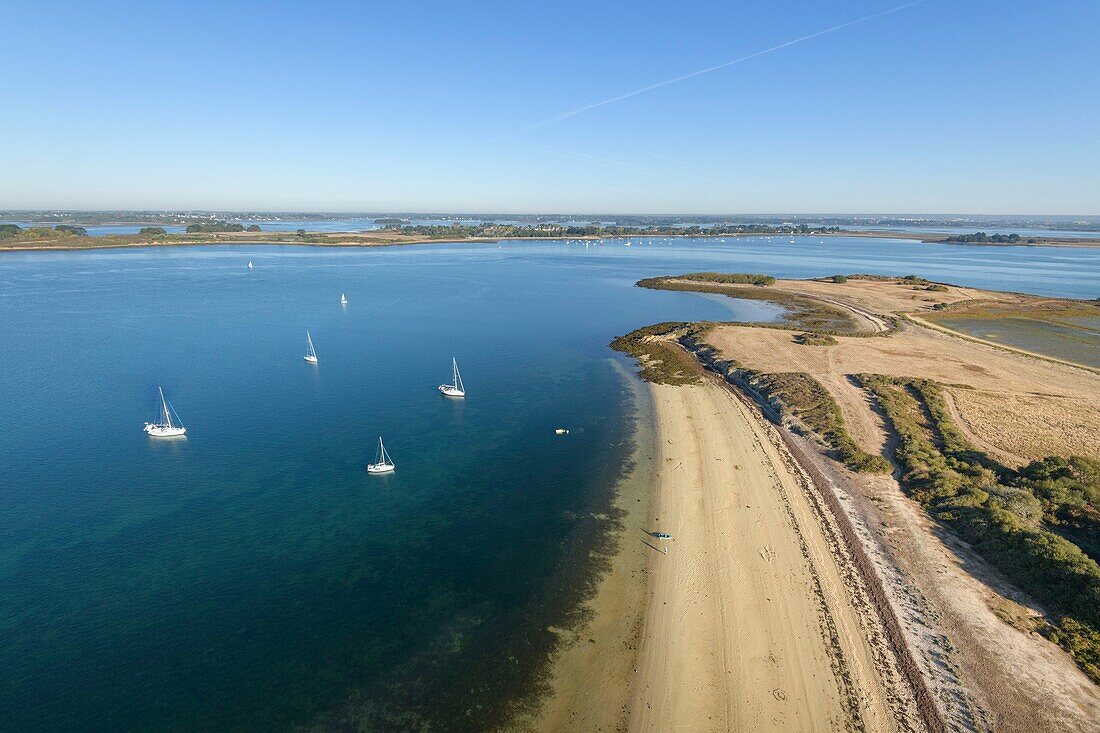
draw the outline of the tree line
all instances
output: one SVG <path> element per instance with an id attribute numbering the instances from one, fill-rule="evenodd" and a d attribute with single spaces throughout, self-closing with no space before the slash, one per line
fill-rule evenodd
<path id="1" fill-rule="evenodd" d="M 30 227 L 24 228 L 15 224 L 0 224 L 0 239 L 12 239 L 16 238 L 35 239 L 54 238 L 58 236 L 87 236 L 87 230 L 83 227 L 71 225 L 60 224 L 53 227 L 44 226 L 40 227 Z"/>

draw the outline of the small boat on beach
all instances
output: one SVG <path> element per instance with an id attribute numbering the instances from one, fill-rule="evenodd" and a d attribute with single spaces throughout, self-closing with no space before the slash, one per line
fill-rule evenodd
<path id="1" fill-rule="evenodd" d="M 341 295 L 340 302 L 342 305 L 346 305 L 348 302 L 347 297 L 346 299 L 346 294 L 342 293 Z"/>
<path id="2" fill-rule="evenodd" d="M 304 358 L 305 361 L 312 364 L 318 364 L 318 359 L 310 334 L 307 329 L 307 352 Z"/>
<path id="3" fill-rule="evenodd" d="M 180 437 L 185 435 L 186 429 L 170 404 L 166 399 L 162 388 L 158 385 L 158 390 L 160 398 L 160 408 L 154 422 L 146 422 L 142 430 L 151 437 L 163 438 Z"/>
<path id="4" fill-rule="evenodd" d="M 465 392 L 464 387 L 458 367 L 456 359 L 452 357 L 453 373 L 452 384 L 447 384 L 439 385 L 438 390 L 442 395 L 450 397 L 465 397 Z"/>
<path id="5" fill-rule="evenodd" d="M 380 435 L 378 453 L 375 463 L 367 464 L 366 471 L 371 474 L 378 474 L 391 473 L 395 471 L 395 466 L 391 458 L 384 447 L 381 436 Z"/>

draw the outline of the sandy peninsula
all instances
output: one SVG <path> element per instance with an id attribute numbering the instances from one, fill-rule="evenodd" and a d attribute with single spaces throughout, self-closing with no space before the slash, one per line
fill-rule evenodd
<path id="1" fill-rule="evenodd" d="M 972 338 L 933 321 L 941 312 L 986 313 L 1061 325 L 1096 304 L 990 292 L 905 278 L 851 277 L 845 282 L 776 280 L 767 288 L 706 282 L 705 291 L 780 301 L 801 315 L 784 329 L 745 324 L 710 324 L 701 329 L 671 324 L 641 330 L 635 343 L 648 383 L 654 433 L 641 435 L 632 488 L 619 496 L 631 513 L 616 559 L 590 605 L 591 621 L 563 646 L 554 663 L 553 692 L 528 730 L 698 731 L 1023 731 L 1050 730 L 1100 731 L 1100 689 L 1065 651 L 1039 631 L 1051 614 L 907 494 L 895 474 L 853 471 L 811 425 L 756 389 L 770 375 L 802 374 L 822 386 L 857 451 L 893 460 L 898 437 L 856 374 L 932 379 L 943 391 L 945 409 L 962 438 L 1010 470 L 1047 455 L 1100 457 L 1100 373 L 1086 365 Z M 691 290 L 701 283 L 673 278 L 663 286 Z M 828 330 L 810 338 L 797 327 L 808 324 Z"/>

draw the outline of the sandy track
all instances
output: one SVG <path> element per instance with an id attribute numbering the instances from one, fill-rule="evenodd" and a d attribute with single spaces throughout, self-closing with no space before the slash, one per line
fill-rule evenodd
<path id="1" fill-rule="evenodd" d="M 751 410 L 724 388 L 708 384 L 688 387 L 653 386 L 658 424 L 657 487 L 649 530 L 672 533 L 673 540 L 663 543 L 640 534 L 638 538 L 667 548 L 667 555 L 650 548 L 650 590 L 630 707 L 630 731 L 736 731 L 896 730 L 890 695 L 876 668 L 875 653 L 837 560 L 808 499 L 781 454 Z"/>

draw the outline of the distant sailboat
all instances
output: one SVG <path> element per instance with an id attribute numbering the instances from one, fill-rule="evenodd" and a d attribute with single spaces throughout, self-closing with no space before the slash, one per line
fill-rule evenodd
<path id="1" fill-rule="evenodd" d="M 464 387 L 459 370 L 457 366 L 457 361 L 453 357 L 452 361 L 453 369 L 453 380 L 451 384 L 443 384 L 437 388 L 442 395 L 450 397 L 465 397 L 465 392 Z"/>
<path id="2" fill-rule="evenodd" d="M 368 464 L 366 468 L 367 472 L 373 474 L 377 474 L 390 473 L 395 471 L 395 465 L 385 449 L 380 435 L 379 444 L 378 455 L 375 463 Z"/>
<path id="3" fill-rule="evenodd" d="M 348 302 L 347 297 L 346 299 L 346 294 L 342 293 L 341 295 L 340 302 L 342 305 L 346 305 Z"/>
<path id="4" fill-rule="evenodd" d="M 182 436 L 186 433 L 186 429 L 175 412 L 166 399 L 162 388 L 158 386 L 161 405 L 154 423 L 146 422 L 143 429 L 149 436 L 165 438 Z M 175 421 L 172 420 L 175 414 Z"/>
<path id="5" fill-rule="evenodd" d="M 253 269 L 253 262 L 250 260 L 249 259 L 247 266 L 248 269 Z"/>
<path id="6" fill-rule="evenodd" d="M 317 355 L 308 330 L 307 331 L 307 352 L 303 359 L 312 364 L 317 364 L 318 360 Z"/>

